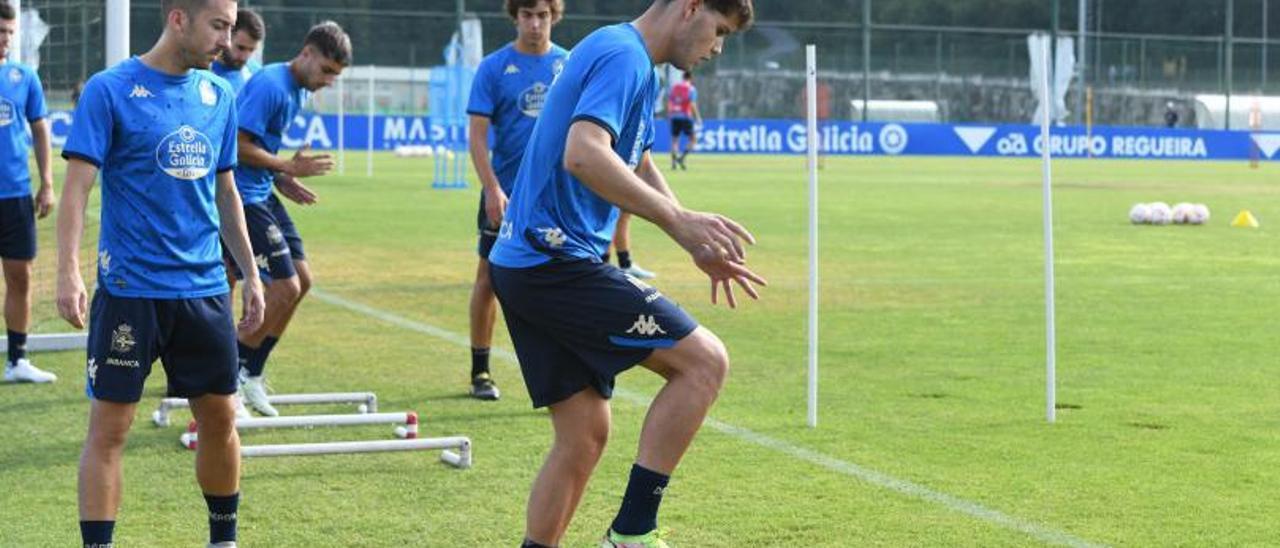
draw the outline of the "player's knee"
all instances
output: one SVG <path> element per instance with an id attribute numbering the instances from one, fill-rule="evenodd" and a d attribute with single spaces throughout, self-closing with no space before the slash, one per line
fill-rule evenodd
<path id="1" fill-rule="evenodd" d="M 313 285 L 313 279 L 311 273 L 304 271 L 299 271 L 298 276 L 298 294 L 297 298 L 300 299 L 306 296 L 309 292 Z"/>
<path id="2" fill-rule="evenodd" d="M 125 445 L 131 421 L 120 421 L 104 422 L 95 424 L 90 428 L 87 437 L 87 445 L 98 452 L 115 453 L 122 452 Z"/>
<path id="3" fill-rule="evenodd" d="M 198 424 L 198 431 L 199 439 L 204 440 L 220 440 L 224 441 L 229 440 L 236 435 L 235 420 L 234 413 L 219 413 L 212 416 L 206 416 Z"/>
<path id="4" fill-rule="evenodd" d="M 272 281 L 268 289 L 268 298 L 279 303 L 291 303 L 297 300 L 301 294 L 301 286 L 298 276 L 294 276 L 286 279 L 277 279 Z"/>
<path id="5" fill-rule="evenodd" d="M 581 458 L 583 463 L 595 464 L 602 456 L 608 443 L 609 431 L 608 424 L 602 425 L 592 425 L 584 429 L 577 435 L 573 436 L 569 449 Z"/>
<path id="6" fill-rule="evenodd" d="M 695 367 L 689 368 L 688 374 L 695 380 L 700 388 L 712 394 L 719 392 L 727 377 L 730 366 L 730 361 L 727 349 L 721 340 L 709 331 L 704 331 L 700 336 L 695 354 Z"/>

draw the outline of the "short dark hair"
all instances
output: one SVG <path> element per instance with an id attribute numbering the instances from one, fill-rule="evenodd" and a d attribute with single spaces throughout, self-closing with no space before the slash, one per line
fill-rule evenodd
<path id="1" fill-rule="evenodd" d="M 259 41 L 263 40 L 265 33 L 265 25 L 262 18 L 256 11 L 246 8 L 238 9 L 236 23 L 232 29 L 232 33 L 243 32 L 253 39 Z"/>
<path id="2" fill-rule="evenodd" d="M 161 0 L 161 13 L 162 21 L 167 21 L 169 13 L 175 9 L 179 9 L 188 15 L 193 15 L 208 5 L 209 0 Z"/>
<path id="3" fill-rule="evenodd" d="M 693 72 L 689 70 L 685 70 L 684 72 L 683 70 L 683 76 L 685 80 L 692 80 L 694 75 L 693 76 Z"/>
<path id="4" fill-rule="evenodd" d="M 512 19 L 517 19 L 520 8 L 526 8 L 530 9 L 535 8 L 541 0 L 505 0 L 505 10 Z M 565 8 L 563 0 L 547 0 L 554 19 L 558 19 L 563 15 Z"/>
<path id="5" fill-rule="evenodd" d="M 12 5 L 6 1 L 0 1 L 0 20 L 11 21 L 16 20 L 16 13 Z"/>
<path id="6" fill-rule="evenodd" d="M 724 15 L 735 19 L 737 24 L 737 30 L 740 31 L 747 29 L 752 23 L 754 17 L 753 0 L 703 0 L 704 4 Z M 662 0 L 669 3 L 674 0 Z"/>
<path id="7" fill-rule="evenodd" d="M 310 45 L 322 56 L 345 66 L 351 65 L 352 57 L 352 48 L 350 38 L 347 34 L 335 21 L 324 21 L 312 27 L 308 32 L 304 40 L 304 47 Z"/>

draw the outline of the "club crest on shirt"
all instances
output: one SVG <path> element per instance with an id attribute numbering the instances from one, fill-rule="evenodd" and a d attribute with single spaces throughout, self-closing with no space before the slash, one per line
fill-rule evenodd
<path id="1" fill-rule="evenodd" d="M 6 127 L 14 123 L 17 117 L 16 114 L 17 106 L 6 98 L 0 97 L 0 127 Z"/>
<path id="2" fill-rule="evenodd" d="M 203 178 L 211 172 L 215 162 L 214 148 L 210 139 L 191 126 L 184 125 L 163 138 L 156 151 L 157 162 L 162 170 L 174 178 L 185 180 L 197 180 Z"/>
<path id="3" fill-rule="evenodd" d="M 202 103 L 207 106 L 212 106 L 216 105 L 218 97 L 211 82 L 207 80 L 202 80 L 198 85 Z"/>
<path id="4" fill-rule="evenodd" d="M 545 105 L 547 94 L 549 87 L 545 84 L 541 82 L 535 82 L 532 86 L 523 91 L 520 96 L 520 110 L 527 116 L 533 118 L 537 118 Z"/>
<path id="5" fill-rule="evenodd" d="M 17 68 L 12 68 L 9 72 L 9 79 L 11 83 L 15 84 L 20 83 L 23 79 L 23 75 L 21 70 Z"/>

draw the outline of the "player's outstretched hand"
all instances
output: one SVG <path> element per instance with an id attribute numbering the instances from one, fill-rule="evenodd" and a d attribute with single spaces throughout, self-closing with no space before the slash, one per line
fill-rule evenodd
<path id="1" fill-rule="evenodd" d="M 317 204 L 318 199 L 317 195 L 308 187 L 302 183 L 294 176 L 282 173 L 278 173 L 275 177 L 275 188 L 288 199 L 302 206 Z"/>
<path id="2" fill-rule="evenodd" d="M 262 283 L 259 279 L 253 278 L 245 281 L 242 285 L 242 291 L 243 307 L 241 320 L 237 326 L 238 333 L 243 336 L 247 336 L 257 331 L 263 325 L 265 308 Z"/>
<path id="3" fill-rule="evenodd" d="M 721 291 L 731 308 L 736 308 L 737 302 L 733 285 L 739 286 L 753 299 L 759 299 L 759 294 L 754 284 L 767 286 L 767 281 L 746 267 L 745 263 L 746 255 L 743 243 L 755 244 L 755 238 L 741 225 L 726 217 L 714 214 L 685 211 L 672 236 L 689 252 L 697 266 L 708 275 L 711 281 L 711 299 L 713 304 L 718 304 Z"/>
<path id="4" fill-rule="evenodd" d="M 484 192 L 486 215 L 491 226 L 496 228 L 501 226 L 502 221 L 508 202 L 508 197 L 501 188 L 496 187 L 485 187 Z"/>
<path id="5" fill-rule="evenodd" d="M 37 218 L 42 219 L 48 216 L 54 207 L 56 199 L 54 191 L 51 184 L 42 184 L 37 193 L 36 200 Z"/>
<path id="6" fill-rule="evenodd" d="M 56 301 L 59 315 L 76 329 L 84 329 L 88 310 L 88 296 L 81 276 L 78 272 L 64 276 L 59 276 L 56 293 Z"/>
<path id="7" fill-rule="evenodd" d="M 289 170 L 291 174 L 297 177 L 308 177 L 322 175 L 327 173 L 332 170 L 334 166 L 334 162 L 331 155 L 325 154 L 307 155 L 310 150 L 310 145 L 305 145 L 295 153 L 291 160 L 292 168 Z"/>

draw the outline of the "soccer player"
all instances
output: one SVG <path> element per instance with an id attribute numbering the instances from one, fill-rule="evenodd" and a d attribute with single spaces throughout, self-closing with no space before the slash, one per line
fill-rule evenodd
<path id="1" fill-rule="evenodd" d="M 55 202 L 52 179 L 50 128 L 42 85 L 35 71 L 9 58 L 18 23 L 16 10 L 7 2 L 0 2 L 0 101 L 0 252 L 5 284 L 4 317 L 7 330 L 7 356 L 4 372 L 5 382 L 47 383 L 56 380 L 56 374 L 38 369 L 26 358 L 26 343 L 31 317 L 33 260 L 36 254 L 36 218 L 46 218 Z M 40 179 L 40 186 L 33 201 L 27 154 L 34 147 Z"/>
<path id="2" fill-rule="evenodd" d="M 228 44 L 237 13 L 235 0 L 161 0 L 166 26 L 152 50 L 94 75 L 85 86 L 63 154 L 68 161 L 65 187 L 57 222 L 58 242 L 57 304 L 60 315 L 78 329 L 90 313 L 85 392 L 91 398 L 88 431 L 79 466 L 79 517 L 84 546 L 111 546 L 123 484 L 122 459 L 126 438 L 153 362 L 159 357 L 165 369 L 170 396 L 188 398 L 199 428 L 195 476 L 207 502 L 210 546 L 235 546 L 239 495 L 240 451 L 232 399 L 237 385 L 235 331 L 254 331 L 262 321 L 263 299 L 233 178 L 237 150 L 234 94 L 225 81 L 204 70 Z M 86 203 L 97 175 L 103 178 L 97 287 L 90 307 L 78 260 Z M 243 286 L 243 319 L 236 325 L 220 251 L 219 234 L 248 275 Z"/>
<path id="3" fill-rule="evenodd" d="M 337 23 L 326 21 L 313 26 L 308 32 L 299 53 L 290 62 L 267 65 L 245 85 L 237 99 L 239 126 L 239 165 L 235 172 L 236 185 L 243 199 L 244 217 L 261 277 L 267 281 L 265 321 L 259 330 L 239 335 L 239 353 L 243 374 L 240 396 L 249 407 L 266 416 L 277 416 L 279 412 L 269 403 L 263 375 L 267 359 L 287 327 L 298 305 L 311 286 L 311 272 L 304 253 L 303 243 L 286 209 L 272 191 L 272 185 L 281 174 L 293 185 L 302 186 L 296 179 L 326 174 L 333 168 L 333 159 L 327 154 L 309 155 L 306 146 L 288 159 L 277 157 L 286 129 L 313 92 L 331 85 L 350 62 L 352 54 L 350 38 Z"/>
<path id="4" fill-rule="evenodd" d="M 218 60 L 213 63 L 210 70 L 230 83 L 235 93 L 240 93 L 247 81 L 263 67 L 252 59 L 265 36 L 265 26 L 260 14 L 250 9 L 240 9 L 237 13 L 236 24 L 232 31 L 231 46 L 222 52 Z"/>
<path id="5" fill-rule="evenodd" d="M 697 106 L 697 91 L 693 83 L 693 72 L 686 69 L 683 73 L 683 81 L 677 83 L 672 86 L 668 96 L 667 110 L 671 128 L 671 166 L 673 170 L 678 167 L 683 170 L 687 170 L 685 159 L 689 153 L 696 150 L 696 127 L 702 123 L 702 118 Z M 680 144 L 682 136 L 687 137 L 687 143 L 682 150 Z"/>
<path id="6" fill-rule="evenodd" d="M 620 208 L 657 224 L 690 254 L 695 264 L 710 277 L 713 304 L 721 294 L 736 307 L 735 283 L 754 299 L 764 280 L 746 267 L 743 241 L 755 241 L 744 228 L 724 216 L 687 210 L 678 202 L 652 159 L 654 108 L 660 90 L 654 64 L 669 63 L 685 70 L 720 53 L 725 36 L 746 27 L 752 19 L 752 0 L 657 0 L 635 21 L 596 30 L 576 46 L 550 91 L 523 158 L 497 242 L 490 255 L 492 283 L 502 307 L 531 399 L 535 407 L 548 407 L 556 437 L 533 487 L 527 506 L 526 546 L 553 546 L 560 542 L 606 443 L 610 427 L 609 399 L 617 374 L 639 363 L 667 380 L 648 410 L 622 506 L 604 538 L 605 546 L 666 546 L 657 534 L 656 515 L 666 485 L 720 390 L 730 364 L 724 343 L 656 289 L 599 260 L 609 244 Z"/>
<path id="7" fill-rule="evenodd" d="M 551 28 L 561 19 L 564 9 L 563 0 L 506 0 L 505 7 L 517 30 L 516 40 L 484 58 L 477 71 L 467 109 L 470 120 L 470 156 L 483 187 L 477 221 L 479 231 L 478 266 L 470 302 L 471 372 L 471 396 L 483 400 L 497 400 L 501 395 L 490 372 L 489 358 L 496 317 L 497 305 L 489 277 L 488 255 L 494 244 L 527 142 L 546 98 L 547 91 L 563 63 L 568 52 L 551 41 Z M 491 150 L 488 138 L 491 128 L 494 145 Z"/>

